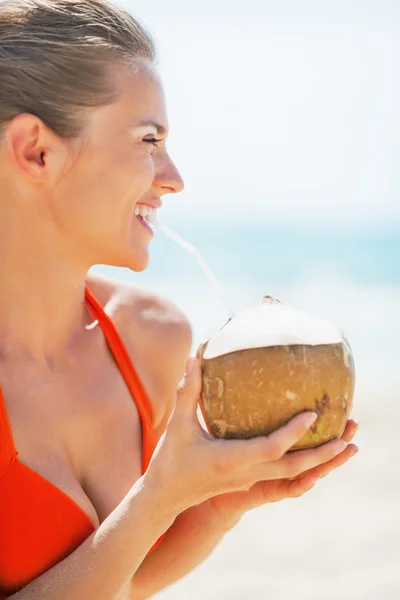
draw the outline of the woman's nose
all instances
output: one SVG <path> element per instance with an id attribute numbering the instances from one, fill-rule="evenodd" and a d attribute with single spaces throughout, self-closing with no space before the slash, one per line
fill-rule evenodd
<path id="1" fill-rule="evenodd" d="M 162 189 L 163 193 L 176 193 L 181 192 L 184 188 L 184 182 L 182 177 L 176 166 L 169 156 L 167 156 L 160 167 L 156 175 L 156 179 L 158 186 Z"/>

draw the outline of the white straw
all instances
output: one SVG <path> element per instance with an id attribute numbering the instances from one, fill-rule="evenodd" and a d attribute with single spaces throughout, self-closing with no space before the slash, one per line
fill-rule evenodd
<path id="1" fill-rule="evenodd" d="M 156 219 L 152 219 L 150 222 L 162 232 L 180 245 L 196 258 L 208 279 L 215 287 L 222 303 L 230 318 L 234 318 L 235 314 L 231 307 L 223 289 L 198 250 Z"/>

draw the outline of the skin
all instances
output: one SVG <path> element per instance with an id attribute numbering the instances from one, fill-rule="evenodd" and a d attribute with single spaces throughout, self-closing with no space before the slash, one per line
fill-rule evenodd
<path id="1" fill-rule="evenodd" d="M 201 383 L 199 366 L 196 362 L 191 380 L 179 388 L 192 342 L 189 322 L 174 304 L 141 288 L 87 273 L 93 264 L 107 264 L 142 271 L 147 267 L 152 236 L 132 213 L 138 204 L 159 204 L 164 195 L 181 191 L 184 183 L 166 149 L 168 125 L 162 83 L 153 67 L 141 63 L 132 73 L 115 64 L 112 71 L 119 94 L 114 104 L 89 109 L 81 136 L 72 140 L 61 139 L 37 117 L 23 113 L 8 124 L 0 143 L 0 283 L 0 381 L 19 459 L 64 491 L 85 511 L 97 527 L 116 508 L 140 476 L 141 430 L 137 410 L 97 326 L 87 328 L 94 322 L 84 302 L 84 287 L 87 283 L 116 325 L 149 396 L 160 447 L 152 471 L 160 486 L 171 474 L 170 464 L 175 464 L 176 478 L 187 482 L 186 502 L 162 544 L 145 559 L 130 584 L 122 590 L 120 600 L 147 598 L 187 573 L 203 560 L 246 511 L 265 503 L 302 495 L 322 476 L 346 462 L 358 449 L 352 444 L 322 450 L 292 458 L 271 455 L 275 462 L 268 472 L 259 469 L 251 482 L 244 480 L 242 485 L 204 491 L 204 501 L 199 502 L 199 492 L 190 505 L 190 476 L 197 473 L 195 463 L 177 461 L 183 436 L 194 443 L 200 465 L 200 447 L 222 453 L 229 447 L 229 460 L 240 462 L 244 446 L 222 446 L 201 429 L 195 414 Z M 285 442 L 279 449 L 285 455 L 290 435 L 302 436 L 305 428 L 299 421 L 282 432 Z M 350 443 L 358 425 L 350 419 L 343 439 Z M 234 466 L 220 461 L 224 474 Z M 161 134 L 156 129 L 149 121 L 163 126 Z M 191 399 L 191 414 L 187 412 L 187 397 Z M 257 442 L 245 446 L 254 453 Z"/>

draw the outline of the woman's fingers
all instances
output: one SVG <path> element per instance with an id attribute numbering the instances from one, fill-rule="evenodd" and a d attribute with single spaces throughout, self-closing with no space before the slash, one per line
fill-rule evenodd
<path id="1" fill-rule="evenodd" d="M 343 452 L 336 456 L 328 462 L 303 473 L 292 479 L 303 479 L 306 474 L 317 478 L 324 477 L 331 471 L 337 468 L 346 462 L 358 452 L 358 447 L 354 444 L 350 444 L 358 430 L 359 422 L 353 419 L 349 419 L 344 432 L 341 438 L 344 441 L 348 443 L 348 445 Z"/>
<path id="2" fill-rule="evenodd" d="M 201 376 L 201 369 L 199 360 L 190 356 L 186 364 L 185 374 L 177 389 L 177 395 L 175 408 L 175 412 L 182 416 L 184 418 L 193 417 L 196 413 L 198 403 L 201 392 L 202 383 Z"/>
<path id="3" fill-rule="evenodd" d="M 334 458 L 295 477 L 292 479 L 298 481 L 302 480 L 307 477 L 312 479 L 314 478 L 317 480 L 326 476 L 332 471 L 336 469 L 344 464 L 358 452 L 358 447 L 354 444 L 348 444 L 344 451 L 335 456 Z"/>
<path id="4" fill-rule="evenodd" d="M 313 469 L 311 472 L 320 478 L 327 476 L 331 471 L 336 469 L 344 464 L 358 452 L 358 447 L 354 444 L 349 444 L 345 450 L 341 453 L 329 461 Z"/>
<path id="5" fill-rule="evenodd" d="M 318 478 L 325 477 L 328 473 L 342 465 L 358 452 L 358 447 L 354 444 L 349 444 L 356 434 L 358 427 L 358 422 L 353 419 L 349 419 L 344 432 L 340 440 L 333 440 L 314 449 L 297 451 L 291 453 L 280 462 L 279 468 L 283 467 L 288 470 L 287 478 L 292 479 L 301 478 L 302 474 L 309 473 L 311 478 L 315 477 Z M 314 466 L 309 466 L 314 462 Z"/>
<path id="6" fill-rule="evenodd" d="M 249 492 L 251 503 L 251 509 L 266 503 L 276 502 L 288 498 L 296 498 L 301 496 L 313 488 L 316 483 L 319 479 L 318 475 L 309 472 L 300 478 L 292 479 L 294 480 L 283 479 L 272 482 L 270 480 L 258 482 L 252 486 Z"/>
<path id="7" fill-rule="evenodd" d="M 258 473 L 264 469 L 266 464 L 275 464 L 304 434 L 317 418 L 316 413 L 305 412 L 296 416 L 287 424 L 274 432 L 267 437 L 263 436 L 244 440 L 230 440 L 212 439 L 217 450 L 214 461 L 213 470 L 221 475 L 228 473 L 233 475 L 237 473 L 239 478 L 243 478 L 243 485 L 249 485 L 257 481 L 268 479 L 278 478 L 281 476 L 264 476 L 258 477 Z"/>
<path id="8" fill-rule="evenodd" d="M 253 464 L 258 463 L 273 462 L 277 461 L 302 437 L 317 418 L 317 414 L 313 412 L 303 412 L 293 418 L 284 426 L 275 431 L 267 437 L 260 437 L 238 442 L 237 451 L 247 460 Z"/>
<path id="9" fill-rule="evenodd" d="M 298 440 L 302 437 L 317 418 L 317 413 L 307 411 L 300 414 L 290 420 L 288 424 L 275 431 L 267 437 L 260 437 L 248 440 L 234 442 L 230 440 L 229 454 L 233 451 L 241 456 L 242 460 L 249 460 L 253 462 L 277 461 L 285 455 Z M 341 452 L 352 439 L 357 431 L 358 425 L 357 421 L 350 419 L 347 424 L 341 440 L 337 440 L 321 445 L 318 454 L 314 456 L 318 460 L 325 455 L 329 461 L 335 454 L 332 454 L 334 446 L 329 446 L 337 441 L 337 452 Z M 308 459 L 313 460 L 314 449 L 309 451 L 296 451 L 303 453 L 304 460 Z M 292 452 L 291 457 L 296 456 L 297 452 Z M 236 445 L 235 450 L 232 445 Z"/>
<path id="10" fill-rule="evenodd" d="M 299 497 L 305 493 L 313 488 L 319 479 L 319 476 L 313 470 L 308 472 L 303 476 L 290 480 L 286 480 L 287 489 L 287 493 L 286 497 L 290 498 Z"/>
<path id="11" fill-rule="evenodd" d="M 281 458 L 273 463 L 261 465 L 258 469 L 258 474 L 260 479 L 277 478 L 294 478 L 306 471 L 313 469 L 318 466 L 331 460 L 345 449 L 347 445 L 345 441 L 337 439 L 313 449 L 295 451 L 285 455 Z"/>
<path id="12" fill-rule="evenodd" d="M 349 419 L 346 425 L 345 431 L 344 432 L 342 436 L 342 439 L 348 443 L 351 442 L 357 432 L 359 423 L 355 420 L 353 419 Z"/>

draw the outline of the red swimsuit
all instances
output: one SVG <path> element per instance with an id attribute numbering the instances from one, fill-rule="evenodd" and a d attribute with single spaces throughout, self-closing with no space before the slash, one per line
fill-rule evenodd
<path id="1" fill-rule="evenodd" d="M 45 478 L 17 459 L 18 452 L 15 448 L 4 400 L 0 390 L 0 598 L 15 593 L 69 555 L 95 531 L 95 527 L 84 511 L 65 493 Z M 146 470 L 158 441 L 152 428 L 151 405 L 128 354 L 114 325 L 87 287 L 85 297 L 88 306 L 99 324 L 136 405 L 141 420 L 143 444 L 142 455 L 142 473 Z M 159 539 L 152 549 L 158 545 L 162 538 Z"/>

